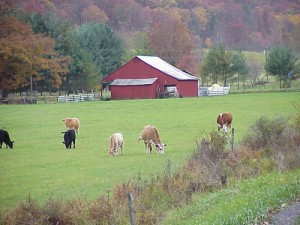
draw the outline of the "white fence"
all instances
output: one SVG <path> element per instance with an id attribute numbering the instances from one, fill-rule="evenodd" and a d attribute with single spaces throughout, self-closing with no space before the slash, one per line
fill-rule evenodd
<path id="1" fill-rule="evenodd" d="M 58 96 L 58 101 L 59 103 L 74 102 L 78 102 L 91 101 L 98 100 L 100 98 L 99 94 L 79 94 L 77 95 L 68 95 Z"/>

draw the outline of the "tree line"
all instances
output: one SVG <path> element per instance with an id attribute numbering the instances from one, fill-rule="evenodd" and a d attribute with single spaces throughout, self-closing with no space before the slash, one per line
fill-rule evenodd
<path id="1" fill-rule="evenodd" d="M 37 91 L 55 91 L 62 90 L 70 92 L 81 90 L 99 89 L 101 79 L 137 55 L 155 55 L 182 69 L 200 77 L 203 85 L 210 82 L 214 83 L 223 82 L 224 86 L 231 82 L 244 82 L 248 79 L 255 80 L 262 69 L 266 69 L 278 77 L 284 87 L 287 82 L 286 73 L 290 79 L 298 76 L 294 50 L 298 50 L 297 37 L 297 29 L 300 19 L 296 5 L 294 11 L 287 14 L 280 15 L 280 22 L 285 21 L 284 27 L 285 31 L 278 32 L 286 39 L 269 41 L 274 34 L 267 31 L 271 27 L 270 19 L 278 18 L 273 25 L 273 30 L 277 30 L 279 16 L 272 9 L 266 10 L 265 4 L 255 3 L 251 1 L 240 3 L 233 1 L 229 1 L 225 4 L 216 1 L 214 10 L 207 1 L 189 0 L 180 1 L 170 0 L 159 1 L 123 0 L 102 1 L 98 0 L 68 1 L 45 0 L 41 1 L 3 0 L 0 4 L 1 15 L 0 20 L 0 88 L 3 92 L 28 90 L 30 85 Z M 280 43 L 291 58 L 280 58 L 291 66 L 286 69 L 271 70 L 278 62 L 262 65 L 258 62 L 247 60 L 241 50 L 246 50 L 245 43 L 249 43 L 250 37 L 255 50 L 261 50 L 270 47 L 268 53 Z M 251 14 L 247 30 L 241 20 L 246 11 Z M 278 1 L 276 5 L 277 9 L 284 10 L 284 6 L 294 4 Z M 254 28 L 249 29 L 250 24 L 257 24 L 258 34 Z M 270 54 L 269 60 L 274 61 L 279 59 Z M 255 15 L 260 17 L 260 21 L 254 20 Z M 229 12 L 235 15 L 235 19 L 231 17 Z M 250 11 L 252 5 L 256 10 Z M 244 32 L 235 32 L 235 29 Z M 242 36 L 248 33 L 248 37 Z M 255 40 L 254 34 L 258 35 Z"/>
<path id="2" fill-rule="evenodd" d="M 38 13 L 22 14 L 18 13 L 18 17 L 9 16 L 1 17 L 0 27 L 1 29 L 1 36 L 0 43 L 1 47 L 0 56 L 1 60 L 0 65 L 1 76 L 0 77 L 0 90 L 27 90 L 29 85 L 33 81 L 34 89 L 40 91 L 52 91 L 63 90 L 67 91 L 88 90 L 95 89 L 99 87 L 101 77 L 108 74 L 120 66 L 123 49 L 121 41 L 111 29 L 107 25 L 98 23 L 86 23 L 81 26 L 77 27 L 72 26 L 68 21 L 58 18 L 51 14 L 42 15 Z"/>
<path id="3" fill-rule="evenodd" d="M 260 81 L 258 76 L 263 69 L 265 70 L 267 74 L 274 76 L 280 82 L 280 88 L 285 87 L 290 87 L 290 81 L 300 78 L 300 63 L 298 62 L 299 58 L 291 49 L 281 46 L 277 46 L 271 49 L 269 53 L 265 53 L 266 60 L 264 66 L 261 62 L 249 61 L 243 52 L 239 51 L 232 51 L 226 50 L 222 44 L 215 45 L 208 52 L 201 66 L 201 70 L 202 86 L 205 86 L 205 83 L 217 83 L 222 82 L 225 87 L 231 82 L 237 82 L 238 88 L 240 90 L 240 82 L 244 85 L 247 80 L 251 80 L 254 82 Z M 250 73 L 257 75 L 250 77 Z M 259 70 L 256 72 L 252 70 Z"/>

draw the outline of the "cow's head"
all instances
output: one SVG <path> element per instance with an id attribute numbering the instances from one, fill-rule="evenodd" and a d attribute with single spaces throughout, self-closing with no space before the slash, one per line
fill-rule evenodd
<path id="1" fill-rule="evenodd" d="M 156 149 L 159 154 L 162 153 L 164 153 L 164 150 L 167 144 L 156 144 Z"/>
<path id="2" fill-rule="evenodd" d="M 228 131 L 228 128 L 225 122 L 224 121 L 222 114 L 220 114 L 219 116 L 218 114 L 217 121 L 218 130 L 219 132 L 221 128 L 222 129 L 226 132 Z"/>
<path id="3" fill-rule="evenodd" d="M 117 155 L 117 151 L 116 148 L 112 148 L 108 149 L 108 154 L 112 156 L 116 156 Z"/>
<path id="4" fill-rule="evenodd" d="M 9 148 L 13 149 L 13 145 L 14 141 L 11 141 L 7 144 Z"/>
<path id="5" fill-rule="evenodd" d="M 228 125 L 224 124 L 220 125 L 222 124 L 218 124 L 218 131 L 222 130 L 221 129 L 225 132 L 228 132 Z"/>
<path id="6" fill-rule="evenodd" d="M 223 127 L 224 123 L 222 116 L 222 114 L 219 114 L 217 118 L 217 120 L 218 130 L 219 130 Z"/>
<path id="7" fill-rule="evenodd" d="M 63 142 L 65 141 L 61 142 L 65 145 L 66 149 L 71 148 L 71 143 L 67 142 Z"/>

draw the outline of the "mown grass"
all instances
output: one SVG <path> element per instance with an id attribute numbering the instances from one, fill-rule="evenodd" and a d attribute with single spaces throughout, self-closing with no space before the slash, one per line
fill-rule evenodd
<path id="1" fill-rule="evenodd" d="M 174 211 L 168 215 L 162 224 L 183 225 L 187 225 L 191 224 L 196 225 L 211 225 L 215 224 L 218 225 L 229 224 L 233 225 L 248 224 L 256 224 L 255 222 L 261 221 L 268 217 L 269 210 L 273 210 L 282 204 L 287 203 L 296 197 L 300 195 L 300 169 L 294 171 L 290 171 L 283 174 L 276 173 L 276 172 L 247 180 L 242 180 L 237 183 L 219 191 L 195 198 L 193 204 L 184 208 Z"/>
<path id="2" fill-rule="evenodd" d="M 9 131 L 12 139 L 15 143 L 14 150 L 0 149 L 0 210 L 10 209 L 29 196 L 42 202 L 52 198 L 67 199 L 78 197 L 89 200 L 94 199 L 117 184 L 126 181 L 139 173 L 144 180 L 152 174 L 162 173 L 169 159 L 173 170 L 182 165 L 193 151 L 196 146 L 195 141 L 204 134 L 216 129 L 216 115 L 224 111 L 231 111 L 234 116 L 234 125 L 236 136 L 236 143 L 240 140 L 250 124 L 263 114 L 270 116 L 278 114 L 291 115 L 295 110 L 291 103 L 300 101 L 299 93 L 268 93 L 264 94 L 230 95 L 217 97 L 197 98 L 111 101 L 103 101 L 80 103 L 57 104 L 17 105 L 0 105 L 0 120 L 1 128 Z M 143 144 L 137 142 L 142 127 L 148 124 L 153 124 L 157 126 L 160 132 L 162 141 L 168 144 L 164 155 L 146 155 Z M 69 150 L 64 149 L 61 132 L 65 130 L 62 119 L 66 117 L 78 117 L 81 121 L 81 126 L 75 149 Z M 122 132 L 125 138 L 125 148 L 123 156 L 109 157 L 106 151 L 107 147 L 107 140 L 110 134 L 117 131 Z"/>

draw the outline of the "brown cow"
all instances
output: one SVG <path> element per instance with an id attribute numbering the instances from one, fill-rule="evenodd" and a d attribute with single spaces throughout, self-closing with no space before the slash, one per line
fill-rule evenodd
<path id="1" fill-rule="evenodd" d="M 77 118 L 67 118 L 62 120 L 66 123 L 65 124 L 67 129 L 71 129 L 75 130 L 78 135 L 79 133 L 80 120 Z"/>
<path id="2" fill-rule="evenodd" d="M 231 128 L 231 125 L 233 118 L 232 114 L 229 112 L 226 112 L 219 114 L 217 118 L 217 120 L 218 130 L 222 129 L 226 132 L 228 132 L 228 128 Z"/>
<path id="3" fill-rule="evenodd" d="M 164 153 L 164 151 L 166 144 L 162 144 L 160 140 L 159 133 L 156 127 L 151 125 L 147 125 L 149 126 L 144 126 L 144 127 L 141 133 L 141 137 L 138 139 L 138 143 L 141 140 L 143 140 L 145 145 L 146 151 L 147 154 L 151 154 L 152 150 L 152 144 L 154 144 L 158 153 Z"/>
<path id="4" fill-rule="evenodd" d="M 120 149 L 123 155 L 123 149 L 124 139 L 122 134 L 120 133 L 116 133 L 112 134 L 109 138 L 109 146 L 108 153 L 113 156 L 116 156 L 119 149 Z"/>

